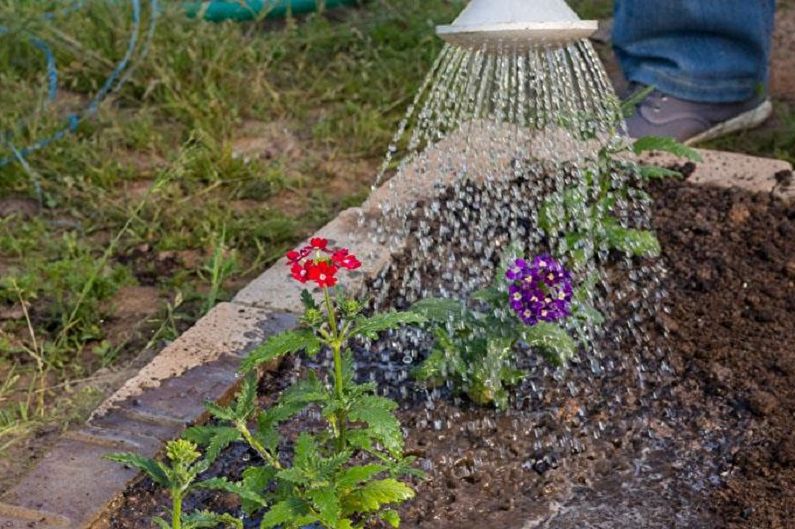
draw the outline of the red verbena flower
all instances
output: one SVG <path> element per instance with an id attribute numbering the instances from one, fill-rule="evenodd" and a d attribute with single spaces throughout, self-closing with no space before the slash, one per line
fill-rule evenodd
<path id="1" fill-rule="evenodd" d="M 309 268 L 309 278 L 317 283 L 317 285 L 323 288 L 327 288 L 336 285 L 337 279 L 335 275 L 339 269 L 327 261 L 323 260 L 313 263 Z"/>
<path id="2" fill-rule="evenodd" d="M 291 270 L 291 276 L 296 280 L 302 283 L 312 281 L 322 288 L 327 288 L 336 285 L 338 281 L 336 274 L 340 269 L 353 270 L 358 269 L 362 263 L 346 248 L 329 248 L 327 239 L 317 237 L 310 239 L 309 245 L 287 252 L 286 257 Z"/>
<path id="3" fill-rule="evenodd" d="M 338 266 L 350 270 L 358 269 L 361 265 L 361 263 L 354 255 L 349 253 L 348 249 L 344 248 L 335 251 L 332 255 L 332 261 Z"/>
<path id="4" fill-rule="evenodd" d="M 308 262 L 303 265 L 299 264 L 298 262 L 294 262 L 291 267 L 291 273 L 292 277 L 302 283 L 307 283 L 310 279 L 310 268 L 311 262 Z"/>
<path id="5" fill-rule="evenodd" d="M 328 240 L 323 238 L 312 238 L 310 241 L 310 246 L 313 248 L 322 250 L 326 250 L 328 245 Z"/>

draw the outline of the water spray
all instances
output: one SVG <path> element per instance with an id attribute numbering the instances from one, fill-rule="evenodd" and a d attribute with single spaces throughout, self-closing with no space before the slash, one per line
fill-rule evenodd
<path id="1" fill-rule="evenodd" d="M 589 37 L 597 30 L 598 22 L 593 20 L 581 20 L 573 10 L 562 0 L 472 0 L 452 24 L 437 27 L 437 34 L 448 43 L 464 48 L 496 50 L 508 48 L 528 49 L 548 45 L 563 45 Z"/>

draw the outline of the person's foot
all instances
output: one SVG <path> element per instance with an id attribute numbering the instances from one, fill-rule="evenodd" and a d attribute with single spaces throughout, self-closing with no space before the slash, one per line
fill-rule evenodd
<path id="1" fill-rule="evenodd" d="M 684 100 L 653 90 L 643 100 L 638 103 L 633 114 L 626 119 L 626 134 L 635 139 L 646 136 L 660 136 L 671 137 L 683 143 L 690 144 L 716 138 L 730 133 L 753 128 L 762 124 L 772 114 L 772 103 L 764 97 L 756 97 L 747 101 L 735 103 L 703 103 Z M 644 88 L 636 86 L 632 93 Z"/>

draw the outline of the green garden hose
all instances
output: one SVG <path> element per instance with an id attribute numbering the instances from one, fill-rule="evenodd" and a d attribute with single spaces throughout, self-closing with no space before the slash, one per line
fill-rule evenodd
<path id="1" fill-rule="evenodd" d="M 288 13 L 297 14 L 312 12 L 316 11 L 322 6 L 327 9 L 345 5 L 357 4 L 360 0 L 227 0 L 209 0 L 183 3 L 189 17 L 200 17 L 208 21 L 218 22 L 227 20 L 240 21 L 252 20 L 264 14 L 266 18 L 278 18 L 286 16 Z"/>

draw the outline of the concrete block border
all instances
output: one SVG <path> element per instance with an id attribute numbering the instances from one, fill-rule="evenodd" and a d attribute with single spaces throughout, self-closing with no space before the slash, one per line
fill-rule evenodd
<path id="1" fill-rule="evenodd" d="M 207 420 L 202 403 L 207 400 L 222 401 L 230 397 L 239 383 L 236 373 L 241 357 L 269 336 L 293 327 L 301 307 L 299 286 L 287 280 L 286 264 L 281 260 L 241 290 L 230 303 L 221 303 L 163 351 L 99 407 L 83 427 L 65 434 L 35 468 L 0 498 L 0 529 L 100 529 L 102 517 L 138 474 L 101 458 L 110 451 L 129 450 L 152 456 L 157 454 L 165 441 L 177 437 L 187 425 Z M 702 150 L 703 161 L 695 165 L 689 179 L 696 184 L 739 188 L 754 192 L 768 193 L 786 200 L 795 200 L 795 184 L 792 166 L 786 162 L 723 152 Z M 346 286 L 355 291 L 387 266 L 391 257 L 389 250 L 372 242 L 359 226 L 360 209 L 353 208 L 343 212 L 317 233 L 338 245 L 350 248 L 365 264 L 359 272 L 346 278 Z M 685 162 L 667 155 L 654 153 L 644 156 L 644 162 L 663 166 L 680 165 Z"/>

